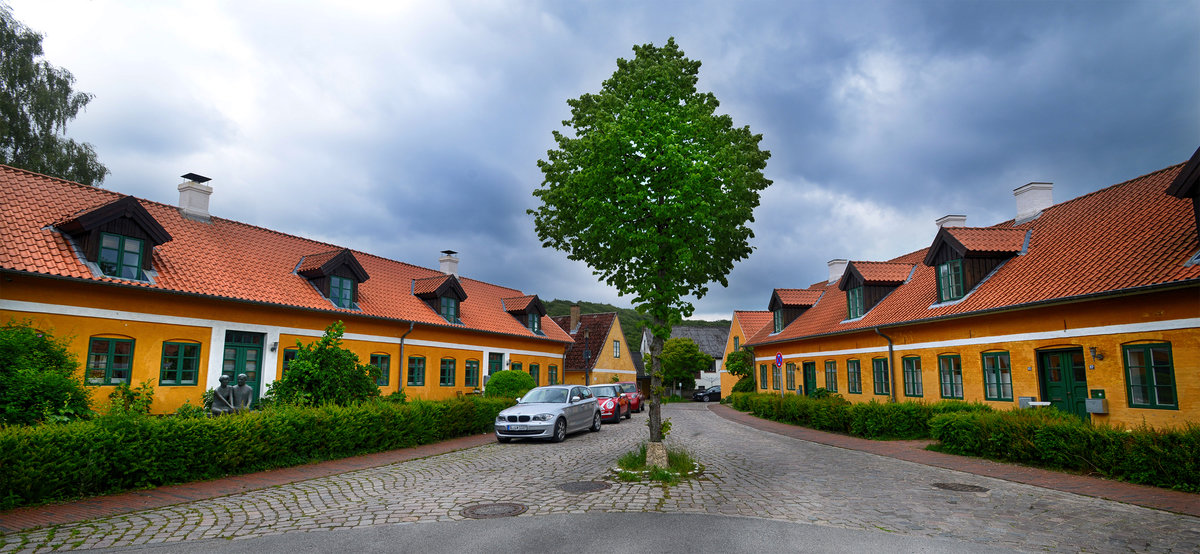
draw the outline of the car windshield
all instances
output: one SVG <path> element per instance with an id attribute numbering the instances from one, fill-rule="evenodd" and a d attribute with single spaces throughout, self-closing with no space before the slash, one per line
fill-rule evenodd
<path id="1" fill-rule="evenodd" d="M 536 388 L 532 390 L 522 398 L 522 403 L 567 403 L 567 389 Z"/>
<path id="2" fill-rule="evenodd" d="M 614 397 L 619 395 L 620 393 L 619 389 L 615 386 L 608 385 L 610 386 L 593 386 L 589 387 L 596 396 L 601 397 Z"/>
<path id="3" fill-rule="evenodd" d="M 632 393 L 636 392 L 635 386 L 632 384 L 623 384 L 620 389 L 624 392 L 628 393 Z"/>

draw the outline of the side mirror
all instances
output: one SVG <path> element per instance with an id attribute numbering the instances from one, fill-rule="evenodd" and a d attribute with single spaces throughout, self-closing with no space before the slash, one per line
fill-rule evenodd
<path id="1" fill-rule="evenodd" d="M 523 397 L 517 397 L 516 400 L 517 403 L 520 404 L 523 402 Z"/>
<path id="2" fill-rule="evenodd" d="M 577 402 L 581 400 L 581 397 L 579 396 L 574 396 L 570 399 L 572 403 Z"/>

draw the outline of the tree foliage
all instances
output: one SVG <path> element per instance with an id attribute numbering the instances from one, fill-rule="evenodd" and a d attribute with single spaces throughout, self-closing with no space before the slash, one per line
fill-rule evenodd
<path id="1" fill-rule="evenodd" d="M 330 403 L 343 406 L 380 395 L 377 383 L 380 376 L 380 369 L 373 365 L 360 364 L 357 354 L 341 346 L 344 329 L 344 322 L 338 321 L 328 326 L 321 339 L 307 345 L 297 341 L 298 352 L 281 379 L 277 380 L 270 385 L 267 395 L 272 401 L 295 405 L 320 405 Z"/>
<path id="2" fill-rule="evenodd" d="M 748 377 L 754 379 L 754 353 L 752 347 L 743 347 L 740 349 L 729 353 L 726 357 L 724 367 L 726 372 L 736 377 L 741 378 Z"/>
<path id="3" fill-rule="evenodd" d="M 762 173 L 770 154 L 758 148 L 762 137 L 746 127 L 734 127 L 731 117 L 715 113 L 719 104 L 714 95 L 696 90 L 700 62 L 687 59 L 672 37 L 662 48 L 649 44 L 634 47 L 634 60 L 618 59 L 616 73 L 604 81 L 599 92 L 568 100 L 572 118 L 563 122 L 573 133 L 552 133 L 557 146 L 538 162 L 545 179 L 534 195 L 543 205 L 528 212 L 534 216 L 536 232 L 543 245 L 564 251 L 570 259 L 586 262 L 597 276 L 624 295 L 630 295 L 635 309 L 649 316 L 648 326 L 654 337 L 649 354 L 651 379 L 650 441 L 661 442 L 660 398 L 662 393 L 659 355 L 673 325 L 694 312 L 688 297 L 702 298 L 713 281 L 727 287 L 726 276 L 736 262 L 751 254 L 749 226 L 763 190 L 771 183 Z"/>
<path id="4" fill-rule="evenodd" d="M 67 122 L 75 118 L 93 98 L 91 94 L 73 91 L 74 78 L 69 71 L 54 66 L 42 59 L 42 36 L 15 20 L 7 7 L 0 4 L 0 163 L 89 185 L 98 185 L 110 171 L 98 161 L 96 152 L 90 144 L 77 142 L 63 136 Z"/>
<path id="5" fill-rule="evenodd" d="M 77 361 L 69 351 L 65 340 L 56 339 L 50 333 L 36 330 L 30 322 L 11 321 L 0 328 L 0 424 L 28 425 L 48 421 L 61 421 L 90 416 L 90 390 L 84 385 Z"/>
<path id="6" fill-rule="evenodd" d="M 701 351 L 692 338 L 670 338 L 664 342 L 661 358 L 663 381 L 672 383 L 678 382 L 686 389 L 694 388 L 695 372 L 709 370 L 713 364 L 713 357 Z"/>

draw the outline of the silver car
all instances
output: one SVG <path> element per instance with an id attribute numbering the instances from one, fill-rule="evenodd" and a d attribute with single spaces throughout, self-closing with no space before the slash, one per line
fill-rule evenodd
<path id="1" fill-rule="evenodd" d="M 596 399 L 587 387 L 576 385 L 555 385 L 534 388 L 518 400 L 518 405 L 505 409 L 498 414 L 495 424 L 497 442 L 505 443 L 514 438 L 543 438 L 555 442 L 562 442 L 568 433 L 588 429 L 594 432 L 601 429 L 601 416 Z"/>

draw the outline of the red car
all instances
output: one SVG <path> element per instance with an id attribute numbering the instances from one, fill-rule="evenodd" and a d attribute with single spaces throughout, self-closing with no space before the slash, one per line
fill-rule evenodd
<path id="1" fill-rule="evenodd" d="M 616 384 L 608 385 L 595 385 L 588 387 L 596 397 L 603 421 L 610 421 L 614 423 L 619 423 L 622 417 L 627 419 L 631 418 L 631 411 L 629 402 L 623 393 L 620 386 Z"/>
<path id="2" fill-rule="evenodd" d="M 620 382 L 615 384 L 620 387 L 623 393 L 629 402 L 631 411 L 641 413 L 645 408 L 645 399 L 635 383 L 631 382 Z"/>

